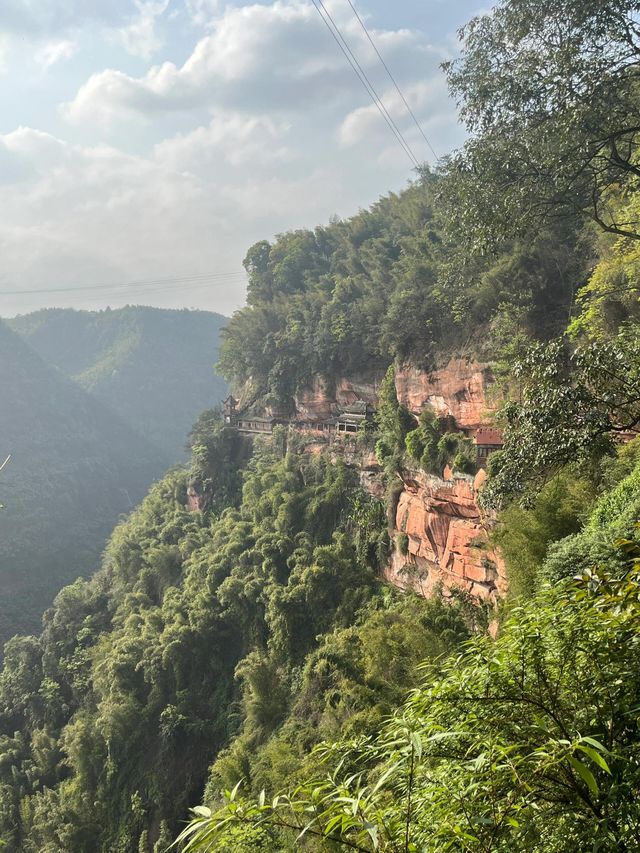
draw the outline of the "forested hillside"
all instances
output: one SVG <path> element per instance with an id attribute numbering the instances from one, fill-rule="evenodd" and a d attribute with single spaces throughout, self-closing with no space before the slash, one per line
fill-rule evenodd
<path id="1" fill-rule="evenodd" d="M 585 282 L 596 253 L 593 237 L 582 229 L 578 216 L 571 217 L 552 229 L 541 225 L 526 240 L 515 238 L 504 243 L 498 253 L 471 255 L 459 236 L 447 228 L 443 196 L 448 185 L 441 176 L 426 173 L 402 194 L 391 194 L 353 218 L 309 231 L 295 231 L 282 235 L 272 244 L 264 240 L 251 247 L 244 262 L 249 276 L 248 306 L 233 316 L 224 334 L 220 363 L 223 372 L 239 386 L 250 378 L 255 391 L 270 402 L 286 406 L 295 392 L 319 374 L 330 378 L 377 367 L 385 369 L 392 360 L 409 360 L 421 367 L 432 368 L 454 353 L 498 362 L 523 337 L 548 339 L 560 333 L 570 319 L 575 293 Z"/>
<path id="2" fill-rule="evenodd" d="M 317 379 L 385 369 L 374 420 L 325 444 L 310 430 L 275 426 L 267 437 L 248 437 L 213 410 L 202 413 L 190 434 L 190 467 L 171 471 L 113 532 L 99 572 L 60 591 L 39 635 L 11 639 L 0 679 L 0 836 L 9 850 L 32 853 L 161 853 L 178 837 L 175 850 L 235 853 L 290 851 L 571 853 L 590 850 L 624 853 L 640 849 L 640 340 L 638 288 L 638 156 L 640 39 L 635 2 L 504 1 L 464 29 L 461 58 L 446 70 L 470 139 L 449 161 L 349 220 L 260 242 L 248 251 L 249 304 L 233 316 L 224 334 L 220 365 L 237 394 L 265 411 L 292 409 L 294 395 Z M 485 570 L 499 551 L 508 585 L 503 599 L 474 597 L 461 586 L 431 585 L 428 599 L 384 583 L 393 556 L 411 554 L 408 533 L 394 527 L 401 491 L 419 495 L 422 484 L 461 495 L 459 505 L 481 532 L 470 544 Z M 486 368 L 502 404 L 491 416 L 504 435 L 481 471 L 473 439 L 428 402 L 415 414 L 399 400 L 396 376 L 407 364 L 426 373 L 454 356 L 468 356 Z M 448 504 L 430 498 L 429 512 L 446 514 Z"/>
<path id="3" fill-rule="evenodd" d="M 201 311 L 174 310 L 137 306 L 129 306 L 120 309 L 92 312 L 67 309 L 48 309 L 17 317 L 6 322 L 37 351 L 48 364 L 53 365 L 101 400 L 164 453 L 166 468 L 183 459 L 187 435 L 198 413 L 222 401 L 226 394 L 226 383 L 213 370 L 217 360 L 220 331 L 228 320 L 218 314 Z"/>
<path id="4" fill-rule="evenodd" d="M 159 449 L 136 433 L 123 419 L 45 363 L 19 336 L 0 322 L 0 437 L 3 459 L 11 453 L 11 460 L 2 473 L 0 523 L 0 573 L 2 588 L 0 599 L 0 636 L 4 641 L 14 634 L 39 630 L 42 614 L 60 588 L 81 574 L 89 575 L 96 566 L 107 536 L 121 513 L 130 512 L 163 469 L 163 457 Z"/>
<path id="5" fill-rule="evenodd" d="M 194 476 L 205 480 L 224 466 L 227 504 L 223 512 L 190 513 L 185 510 L 187 473 L 175 472 L 155 487 L 139 509 L 114 532 L 102 569 L 90 582 L 80 581 L 61 592 L 46 619 L 42 638 L 17 638 L 8 643 L 1 689 L 4 764 L 2 794 L 2 837 L 14 850 L 134 850 L 145 827 L 155 837 L 164 818 L 175 830 L 189 803 L 202 794 L 209 764 L 223 745 L 243 726 L 245 702 L 258 730 L 267 734 L 282 721 L 290 702 L 304 685 L 311 702 L 322 683 L 306 663 L 319 635 L 339 628 L 347 641 L 356 611 L 372 599 L 376 589 L 374 567 L 380 516 L 359 491 L 356 477 L 344 467 L 289 454 L 284 460 L 267 448 L 255 455 L 245 475 L 241 499 L 238 469 L 246 450 L 235 431 L 212 427 L 205 418 L 194 434 Z M 386 612 L 404 606 L 381 597 L 371 612 L 372 624 L 397 618 Z M 40 758 L 33 753 L 34 737 L 43 737 Z M 380 699 L 369 690 L 374 708 Z M 270 636 L 270 653 L 262 644 Z"/>

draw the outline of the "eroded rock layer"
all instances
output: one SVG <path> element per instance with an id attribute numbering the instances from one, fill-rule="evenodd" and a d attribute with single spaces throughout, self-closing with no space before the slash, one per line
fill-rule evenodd
<path id="1" fill-rule="evenodd" d="M 488 542 L 492 520 L 483 516 L 478 505 L 478 491 L 485 475 L 481 471 L 475 479 L 446 470 L 441 478 L 428 475 L 423 472 L 406 472 L 394 512 L 393 545 L 392 554 L 384 575 L 389 582 L 427 596 L 440 584 L 445 590 L 462 589 L 479 598 L 492 601 L 506 592 L 505 564 Z M 493 375 L 487 366 L 472 360 L 454 358 L 440 369 L 428 372 L 406 364 L 396 372 L 395 383 L 399 402 L 417 416 L 429 404 L 440 415 L 453 415 L 458 428 L 471 433 L 490 422 L 497 403 L 492 392 Z M 384 372 L 371 371 L 350 377 L 338 376 L 330 381 L 319 377 L 293 399 L 294 418 L 302 422 L 322 420 L 338 413 L 346 406 L 362 400 L 376 407 Z M 385 491 L 381 469 L 373 455 L 363 459 L 356 449 L 337 441 L 324 441 L 307 446 L 307 452 L 329 451 L 360 470 L 361 484 L 373 495 L 382 499 Z"/>
<path id="2" fill-rule="evenodd" d="M 493 380 L 491 370 L 477 362 L 459 358 L 449 360 L 447 365 L 440 369 L 429 373 L 410 366 L 405 366 L 396 373 L 396 389 L 399 402 L 415 414 L 419 414 L 427 405 L 432 406 L 439 415 L 453 415 L 459 428 L 464 429 L 473 429 L 486 422 L 492 410 L 488 400 L 488 390 Z"/>
<path id="3" fill-rule="evenodd" d="M 442 368 L 429 372 L 410 366 L 404 366 L 396 372 L 396 389 L 400 403 L 417 415 L 428 405 L 434 406 L 439 415 L 453 415 L 460 429 L 475 429 L 489 418 L 493 407 L 489 399 L 488 391 L 493 379 L 490 369 L 480 363 L 461 358 L 452 359 Z M 312 385 L 299 393 L 294 401 L 297 416 L 303 419 L 320 419 L 329 417 L 347 406 L 361 400 L 377 406 L 379 389 L 384 373 L 372 372 L 354 377 L 337 376 L 331 383 L 317 376 Z"/>
<path id="4" fill-rule="evenodd" d="M 442 479 L 419 472 L 407 472 L 404 477 L 404 487 L 399 496 L 395 512 L 394 549 L 385 573 L 386 579 L 398 586 L 412 589 L 425 596 L 430 595 L 436 586 L 442 585 L 446 591 L 455 588 L 462 589 L 481 599 L 493 600 L 506 592 L 506 580 L 503 561 L 498 553 L 489 545 L 488 534 L 491 520 L 483 517 L 477 504 L 477 492 L 484 476 L 482 472 L 474 478 L 449 474 L 449 479 Z"/>

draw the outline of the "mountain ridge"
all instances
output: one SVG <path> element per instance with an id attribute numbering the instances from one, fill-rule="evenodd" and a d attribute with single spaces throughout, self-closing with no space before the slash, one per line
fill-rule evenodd
<path id="1" fill-rule="evenodd" d="M 219 335 L 228 319 L 213 312 L 155 308 L 146 306 L 127 306 L 123 308 L 97 311 L 79 311 L 72 309 L 44 309 L 8 320 L 6 324 L 22 337 L 47 362 L 111 408 L 162 450 L 166 468 L 184 459 L 183 450 L 189 430 L 199 413 L 222 400 L 226 392 L 226 384 L 213 370 L 217 357 Z"/>
<path id="2" fill-rule="evenodd" d="M 164 469 L 163 454 L 118 415 L 49 365 L 18 335 L 0 321 L 0 430 L 3 457 L 11 453 L 11 460 L 2 473 L 2 502 L 5 506 L 0 513 L 0 577 L 4 586 L 0 609 L 0 641 L 17 632 L 29 632 L 37 628 L 42 612 L 51 602 L 57 590 L 80 574 L 86 575 L 95 569 L 106 538 L 117 519 L 133 508 Z"/>

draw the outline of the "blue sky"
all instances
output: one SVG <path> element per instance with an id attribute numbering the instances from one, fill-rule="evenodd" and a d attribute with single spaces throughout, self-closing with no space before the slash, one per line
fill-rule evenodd
<path id="1" fill-rule="evenodd" d="M 370 101 L 308 0 L 228 4 L 212 0 L 4 0 L 0 8 L 0 316 L 52 305 L 94 308 L 140 302 L 168 307 L 200 307 L 229 313 L 244 302 L 243 256 L 251 243 L 291 228 L 313 226 L 335 216 L 347 216 L 391 190 L 401 189 L 412 176 L 411 164 Z M 438 64 L 456 53 L 456 29 L 481 9 L 472 0 L 357 0 L 355 4 L 439 156 L 460 144 L 463 137 Z M 376 58 L 346 0 L 324 1 L 421 161 L 433 158 Z"/>

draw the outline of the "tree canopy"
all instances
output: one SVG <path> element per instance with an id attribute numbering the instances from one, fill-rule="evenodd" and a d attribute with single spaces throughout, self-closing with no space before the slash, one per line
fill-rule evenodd
<path id="1" fill-rule="evenodd" d="M 489 637 L 474 638 L 461 653 L 438 666 L 424 666 L 423 682 L 375 737 L 336 741 L 317 750 L 320 772 L 306 777 L 300 785 L 248 800 L 241 787 L 226 791 L 218 811 L 201 807 L 181 837 L 186 853 L 214 849 L 234 826 L 240 838 L 258 828 L 285 849 L 383 851 L 448 850 L 483 851 L 570 851 L 588 849 L 632 851 L 640 844 L 640 814 L 637 803 L 638 767 L 637 705 L 639 694 L 640 614 L 638 608 L 640 553 L 637 542 L 623 543 L 622 560 L 631 563 L 622 580 L 615 582 L 607 571 L 587 572 L 578 582 L 567 580 L 543 587 L 533 599 L 512 611 L 495 641 Z M 615 505 L 603 503 L 592 519 L 594 527 L 615 522 Z M 609 544 L 609 559 L 616 560 L 616 548 Z M 245 850 L 261 849 L 247 842 Z M 571 575 L 570 554 L 565 573 Z"/>
<path id="2" fill-rule="evenodd" d="M 529 231 L 533 225 L 580 212 L 607 231 L 635 239 L 640 237 L 640 223 L 635 213 L 617 205 L 620 193 L 632 191 L 640 174 L 637 149 L 640 138 L 640 101 L 638 95 L 640 56 L 639 4 L 634 0 L 560 0 L 552 5 L 538 0 L 504 0 L 489 13 L 474 18 L 461 30 L 462 56 L 447 65 L 449 83 L 471 138 L 450 161 L 448 193 L 459 236 L 467 233 L 471 243 L 480 246 Z"/>

